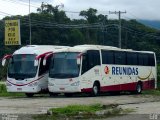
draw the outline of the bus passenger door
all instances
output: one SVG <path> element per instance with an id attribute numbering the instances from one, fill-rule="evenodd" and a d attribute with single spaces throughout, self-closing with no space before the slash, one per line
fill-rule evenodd
<path id="1" fill-rule="evenodd" d="M 82 59 L 82 66 L 81 77 L 82 81 L 81 82 L 83 87 L 81 88 L 92 88 L 94 83 L 94 81 L 98 80 L 99 81 L 101 80 L 101 76 L 100 61 L 100 55 L 99 50 L 88 50 L 87 52 L 83 54 Z"/>

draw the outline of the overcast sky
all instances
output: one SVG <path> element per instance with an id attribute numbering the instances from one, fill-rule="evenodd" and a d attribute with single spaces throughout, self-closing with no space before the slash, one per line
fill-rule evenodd
<path id="1" fill-rule="evenodd" d="M 109 11 L 126 11 L 127 13 L 122 15 L 122 18 L 127 19 L 143 19 L 156 20 L 160 20 L 160 13 L 159 15 L 160 7 L 160 0 L 30 0 L 31 2 L 31 12 L 36 12 L 37 7 L 39 7 L 40 6 L 42 2 L 52 4 L 53 6 L 57 5 L 64 4 L 64 7 L 59 9 L 61 9 L 67 11 L 69 11 L 78 12 L 82 10 L 86 10 L 91 7 L 97 9 L 99 14 L 109 14 Z M 28 6 L 29 0 L 0 0 L 0 18 L 2 18 L 8 14 L 15 15 L 24 15 L 29 13 L 29 8 Z M 67 13 L 68 16 L 72 18 L 77 18 L 78 14 L 79 13 Z M 117 18 L 117 15 L 109 15 L 109 18 Z"/>

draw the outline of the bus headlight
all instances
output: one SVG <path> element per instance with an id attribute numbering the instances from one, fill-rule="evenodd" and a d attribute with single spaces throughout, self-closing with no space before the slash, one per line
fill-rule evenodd
<path id="1" fill-rule="evenodd" d="M 27 85 L 31 87 L 34 85 L 32 84 Z"/>
<path id="2" fill-rule="evenodd" d="M 6 85 L 7 86 L 13 86 L 11 84 L 7 82 Z"/>
<path id="3" fill-rule="evenodd" d="M 38 82 L 34 82 L 33 85 L 33 86 L 37 86 L 38 84 Z"/>
<path id="4" fill-rule="evenodd" d="M 71 84 L 71 86 L 79 86 L 80 81 L 79 83 L 79 81 L 76 82 Z"/>
<path id="5" fill-rule="evenodd" d="M 50 82 L 49 81 L 48 86 L 54 86 L 54 84 Z"/>
<path id="6" fill-rule="evenodd" d="M 32 86 L 37 86 L 38 84 L 38 82 L 35 82 L 30 84 L 27 86 L 34 87 Z"/>

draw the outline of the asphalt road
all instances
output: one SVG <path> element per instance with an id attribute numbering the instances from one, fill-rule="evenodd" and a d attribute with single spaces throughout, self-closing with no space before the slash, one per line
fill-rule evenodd
<path id="1" fill-rule="evenodd" d="M 142 114 L 142 113 L 146 114 L 155 112 L 160 113 L 160 97 L 156 96 L 144 95 L 122 95 L 112 96 L 106 95 L 108 96 L 89 97 L 74 97 L 68 98 L 64 96 L 53 97 L 43 96 L 38 96 L 31 98 L 24 97 L 12 98 L 0 97 L 0 114 L 5 113 L 18 113 L 23 114 L 21 113 L 28 114 L 37 114 L 46 113 L 46 112 L 49 108 L 60 107 L 66 106 L 72 104 L 92 104 L 96 103 L 107 104 L 118 104 L 122 107 L 127 108 L 131 108 L 136 109 L 136 114 L 138 113 Z"/>
<path id="2" fill-rule="evenodd" d="M 132 120 L 135 118 L 136 120 L 136 116 L 144 118 L 144 120 L 147 118 L 147 119 L 151 119 L 149 117 L 154 114 L 160 119 L 160 98 L 159 96 L 143 95 L 116 95 L 118 96 L 104 95 L 106 96 L 90 97 L 74 97 L 68 98 L 64 96 L 53 97 L 43 96 L 37 96 L 32 98 L 20 97 L 16 98 L 10 97 L 8 98 L 4 97 L 0 97 L 0 114 L 26 114 L 39 114 L 46 113 L 49 108 L 61 107 L 66 106 L 72 104 L 90 104 L 99 103 L 107 105 L 108 104 L 119 104 L 120 106 L 121 107 L 125 109 L 126 108 L 134 109 L 134 112 L 130 113 L 130 115 L 126 117 L 125 116 L 119 117 L 118 116 L 117 120 L 121 119 L 124 120 L 128 118 L 131 117 L 131 119 Z M 111 119 L 112 120 L 112 118 L 109 118 L 109 120 Z M 116 118 L 113 119 L 116 120 Z M 135 116 L 133 117 L 130 116 Z"/>

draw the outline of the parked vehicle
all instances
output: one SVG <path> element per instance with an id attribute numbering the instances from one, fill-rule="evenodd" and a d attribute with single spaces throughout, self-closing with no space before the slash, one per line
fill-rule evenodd
<path id="1" fill-rule="evenodd" d="M 122 49 L 115 47 L 108 46 L 92 45 L 79 45 L 72 47 L 65 49 L 65 48 L 53 53 L 53 56 L 51 60 L 51 66 L 49 70 L 49 74 L 48 85 L 49 91 L 53 93 L 63 93 L 67 96 L 71 96 L 73 92 L 74 93 L 79 93 L 81 92 L 90 93 L 94 96 L 97 96 L 100 92 L 115 91 L 132 91 L 141 94 L 142 90 L 153 89 L 157 87 L 157 78 L 156 61 L 156 57 L 154 52 L 146 51 L 136 51 L 128 49 Z"/>
<path id="2" fill-rule="evenodd" d="M 25 93 L 28 97 L 32 97 L 35 93 L 37 93 L 48 90 L 48 72 L 51 59 L 51 57 L 48 57 L 46 61 L 46 65 L 44 67 L 43 62 L 43 58 L 44 60 L 45 56 L 50 54 L 54 51 L 58 49 L 64 48 L 66 46 L 58 46 L 40 45 L 28 45 L 17 50 L 11 55 L 7 55 L 3 58 L 2 63 L 3 67 L 5 65 L 6 61 L 6 59 L 9 59 L 9 61 L 7 77 L 6 85 L 8 93 L 9 92 L 21 92 Z"/>

